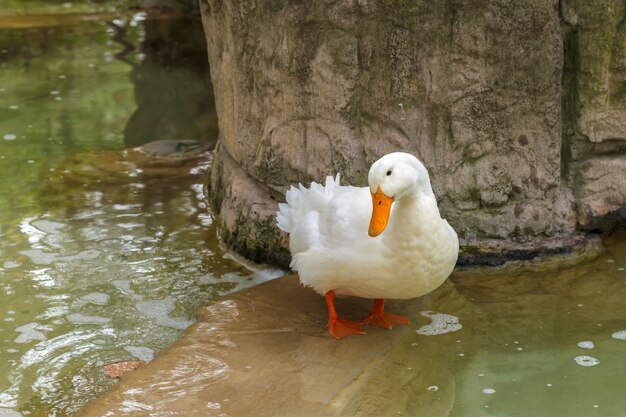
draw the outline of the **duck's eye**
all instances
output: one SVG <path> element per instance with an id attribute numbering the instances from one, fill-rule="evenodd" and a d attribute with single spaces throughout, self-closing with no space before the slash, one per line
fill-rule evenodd
<path id="1" fill-rule="evenodd" d="M 390 176 L 392 174 L 392 170 L 388 170 L 386 173 L 387 176 Z"/>

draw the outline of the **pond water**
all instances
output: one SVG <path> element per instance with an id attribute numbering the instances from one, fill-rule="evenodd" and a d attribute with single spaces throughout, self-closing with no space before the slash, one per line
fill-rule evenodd
<path id="1" fill-rule="evenodd" d="M 512 269 L 457 272 L 441 289 L 426 297 L 422 302 L 432 311 L 424 310 L 415 330 L 417 337 L 400 350 L 396 361 L 415 371 L 409 383 L 414 396 L 406 403 L 405 415 L 472 417 L 481 416 L 551 416 L 585 417 L 589 416 L 626 417 L 626 262 L 626 233 L 619 232 L 606 242 L 606 253 L 594 261 L 567 268 L 518 271 Z"/>
<path id="2" fill-rule="evenodd" d="M 123 149 L 162 139 L 195 139 L 208 145 L 216 140 L 217 127 L 201 23 L 197 17 L 140 11 L 117 14 L 112 11 L 123 2 L 4 2 L 0 19 L 0 289 L 0 416 L 70 416 L 85 402 L 96 397 L 116 381 L 103 375 L 102 364 L 133 359 L 151 360 L 155 353 L 172 343 L 192 321 L 197 308 L 214 297 L 266 280 L 271 272 L 255 272 L 234 261 L 219 248 L 213 224 L 203 205 L 202 187 L 210 161 L 208 152 L 199 152 L 191 157 L 156 160 L 141 152 Z M 54 13 L 34 16 L 34 10 Z"/>

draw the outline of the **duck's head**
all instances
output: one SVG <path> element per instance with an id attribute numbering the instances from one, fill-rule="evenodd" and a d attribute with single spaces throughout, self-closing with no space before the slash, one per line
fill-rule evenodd
<path id="1" fill-rule="evenodd" d="M 413 155 L 402 152 L 395 152 L 383 156 L 372 165 L 369 171 L 368 180 L 373 202 L 373 209 L 368 234 L 373 237 L 377 236 L 385 230 L 389 219 L 392 203 L 400 200 L 410 195 L 415 195 L 421 192 L 432 194 L 428 172 L 421 162 Z"/>

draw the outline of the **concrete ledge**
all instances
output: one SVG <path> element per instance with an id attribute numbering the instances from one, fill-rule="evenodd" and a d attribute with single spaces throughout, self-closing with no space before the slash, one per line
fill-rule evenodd
<path id="1" fill-rule="evenodd" d="M 445 411 L 453 403 L 454 383 L 442 365 L 446 360 L 433 351 L 435 344 L 421 345 L 417 357 L 415 347 L 417 323 L 427 324 L 428 320 L 418 315 L 420 311 L 434 308 L 437 300 L 454 290 L 450 282 L 431 295 L 405 302 L 388 302 L 388 311 L 409 316 L 413 325 L 397 327 L 390 331 L 368 327 L 366 336 L 354 336 L 338 341 L 327 335 L 326 328 L 326 310 L 323 298 L 299 284 L 296 276 L 291 275 L 217 300 L 200 310 L 197 322 L 187 329 L 179 341 L 164 351 L 151 363 L 127 375 L 107 394 L 86 406 L 78 415 L 82 417 L 123 416 L 339 416 L 383 416 L 404 413 L 417 403 L 431 415 L 446 415 Z M 341 299 L 336 304 L 341 315 L 344 310 L 346 318 L 361 319 L 371 307 L 371 300 Z M 426 388 L 436 380 L 440 390 L 435 398 Z"/>

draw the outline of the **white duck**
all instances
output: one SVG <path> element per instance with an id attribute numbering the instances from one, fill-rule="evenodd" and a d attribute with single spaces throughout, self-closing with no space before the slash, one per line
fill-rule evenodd
<path id="1" fill-rule="evenodd" d="M 384 298 L 405 299 L 421 296 L 439 287 L 452 272 L 457 259 L 459 246 L 457 235 L 447 221 L 441 218 L 426 168 L 415 156 L 397 151 L 384 156 L 373 164 L 368 175 L 369 187 L 340 186 L 338 177 L 327 177 L 325 186 L 313 182 L 309 189 L 292 187 L 286 194 L 287 204 L 279 204 L 277 222 L 280 229 L 290 234 L 291 267 L 298 272 L 302 283 L 325 296 L 329 314 L 328 330 L 331 335 L 339 339 L 354 334 L 364 334 L 362 324 L 372 324 L 389 329 L 396 324 L 410 324 L 406 318 L 384 312 Z M 334 305 L 335 295 L 352 296 L 375 299 L 374 307 L 362 323 L 344 320 L 338 317 Z"/>

